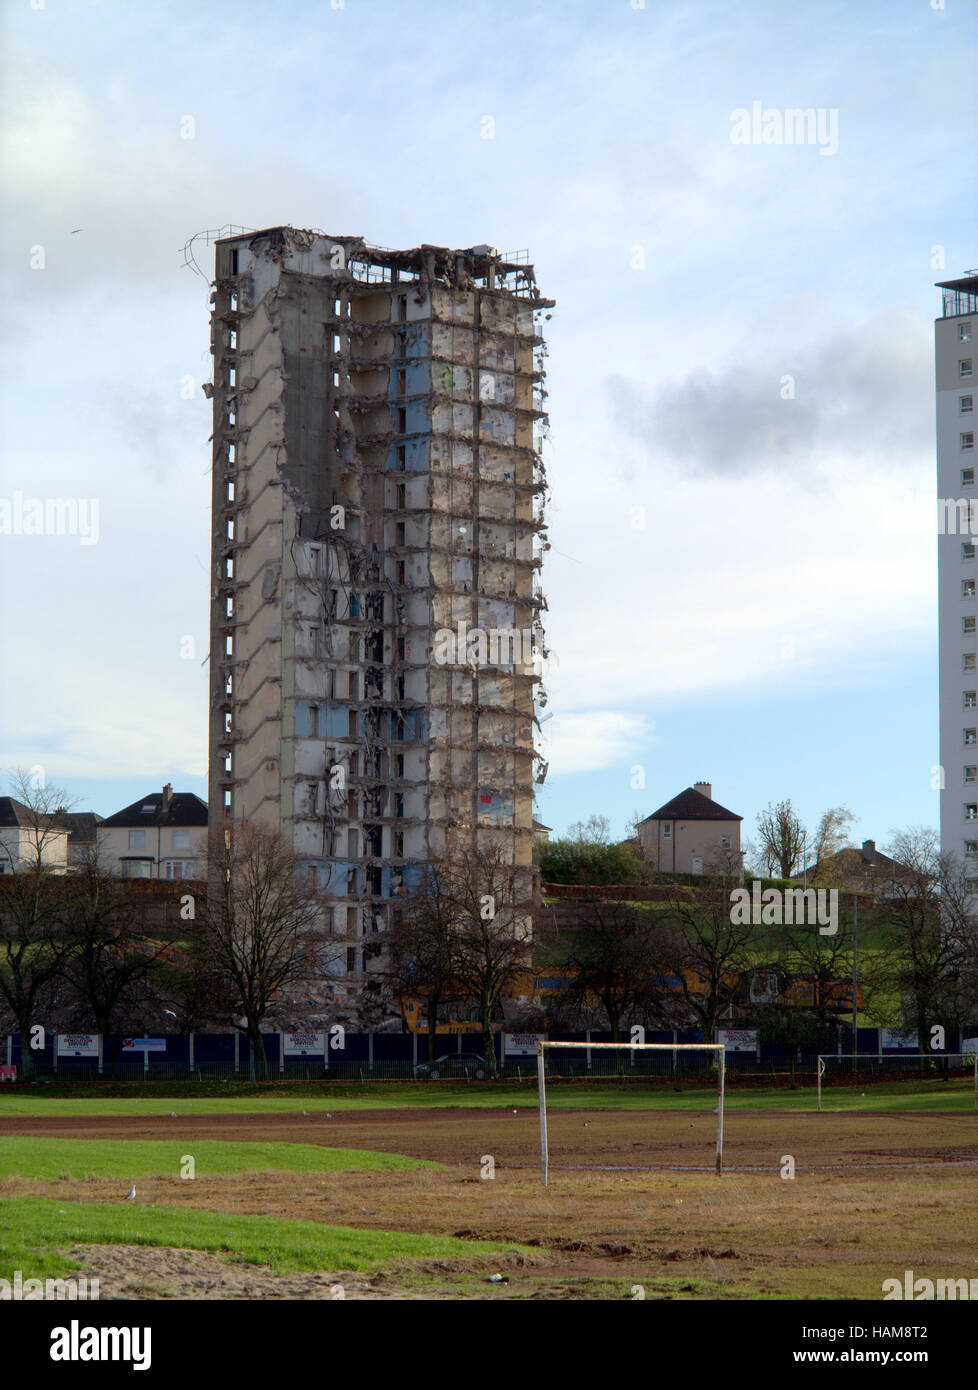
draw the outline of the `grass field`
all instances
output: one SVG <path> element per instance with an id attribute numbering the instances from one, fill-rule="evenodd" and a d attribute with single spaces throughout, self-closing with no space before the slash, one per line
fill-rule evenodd
<path id="1" fill-rule="evenodd" d="M 188 1148 L 188 1141 L 70 1139 L 0 1135 L 0 1178 L 27 1177 L 41 1181 L 99 1179 L 131 1180 L 149 1176 L 179 1176 Z M 197 1177 L 273 1172 L 323 1173 L 408 1170 L 430 1165 L 430 1161 L 351 1148 L 329 1148 L 314 1144 L 288 1143 L 237 1143 L 232 1141 L 194 1140 L 190 1151 Z"/>
<path id="2" fill-rule="evenodd" d="M 557 1083 L 550 1088 L 550 1186 L 540 1186 L 536 1086 L 465 1084 L 274 1087 L 176 1095 L 68 1096 L 43 1089 L 0 1093 L 0 1277 L 62 1274 L 73 1265 L 103 1282 L 102 1298 L 327 1298 L 339 1279 L 348 1298 L 627 1299 L 637 1283 L 649 1299 L 881 1298 L 882 1281 L 913 1269 L 919 1275 L 978 1278 L 978 1125 L 970 1082 L 905 1082 L 826 1087 L 823 1114 L 814 1113 L 814 1089 L 741 1087 L 728 1090 L 723 1176 L 713 1173 L 715 1093 L 709 1088 Z M 193 1181 L 180 1176 L 180 1159 L 189 1153 L 197 1165 Z M 131 1179 L 138 1183 L 135 1202 L 122 1200 Z"/>
<path id="3" fill-rule="evenodd" d="M 59 1252 L 75 1243 L 146 1245 L 216 1252 L 283 1273 L 318 1270 L 374 1272 L 401 1261 L 494 1260 L 521 1252 L 496 1242 L 471 1242 L 453 1238 L 397 1232 L 361 1230 L 269 1216 L 235 1216 L 192 1209 L 125 1206 L 34 1198 L 0 1200 L 0 1268 L 20 1269 L 26 1277 L 46 1277 L 80 1268 L 78 1261 Z"/>
<path id="4" fill-rule="evenodd" d="M 537 1088 L 535 1083 L 376 1083 L 359 1086 L 324 1084 L 318 1086 L 298 1084 L 287 1093 L 270 1095 L 253 1086 L 225 1087 L 202 1096 L 192 1083 L 173 1083 L 162 1096 L 89 1094 L 84 1096 L 52 1094 L 53 1088 L 0 1091 L 0 1116 L 76 1116 L 135 1115 L 167 1117 L 173 1109 L 179 1116 L 221 1114 L 291 1114 L 308 1110 L 311 1102 L 332 1111 L 417 1108 L 423 1110 L 444 1108 L 538 1107 Z M 822 1105 L 827 1109 L 902 1111 L 974 1111 L 974 1090 L 972 1081 L 956 1079 L 825 1086 Z M 678 1091 L 664 1085 L 548 1082 L 548 1109 L 711 1109 L 715 1104 L 715 1089 L 693 1085 Z M 725 1107 L 730 1110 L 815 1110 L 816 1094 L 814 1083 L 795 1089 L 727 1086 Z"/>

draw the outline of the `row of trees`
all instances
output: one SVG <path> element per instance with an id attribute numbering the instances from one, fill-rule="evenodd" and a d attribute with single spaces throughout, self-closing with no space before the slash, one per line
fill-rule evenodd
<path id="1" fill-rule="evenodd" d="M 518 982 L 530 969 L 566 976 L 572 983 L 542 1017 L 528 1001 L 521 1023 L 553 1028 L 606 1025 L 617 1039 L 630 1022 L 658 1028 L 698 1025 L 709 1038 L 728 1011 L 761 1024 L 771 1037 L 802 1048 L 832 1028 L 838 1013 L 838 981 L 851 979 L 855 947 L 866 1016 L 881 1024 L 902 1020 L 918 1029 L 924 1051 L 933 1025 L 968 1027 L 978 1018 L 978 929 L 956 868 L 940 857 L 934 835 L 923 830 L 898 837 L 891 850 L 899 867 L 873 905 L 859 908 L 858 946 L 853 935 L 854 900 L 843 898 L 838 933 L 823 936 L 816 927 L 766 926 L 743 921 L 731 909 L 730 890 L 741 882 L 739 869 L 670 888 L 661 901 L 644 905 L 623 901 L 564 902 L 560 912 L 534 904 L 532 874 L 492 850 L 467 848 L 449 854 L 412 895 L 399 898 L 370 981 L 387 1012 L 397 1012 L 402 996 L 413 995 L 427 1011 L 431 1056 L 436 1051 L 439 1010 L 475 1009 L 488 1065 L 494 1067 L 493 1033 L 505 1001 L 530 992 Z M 24 794 L 33 825 L 30 854 L 17 873 L 0 875 L 0 1032 L 12 1027 L 26 1039 L 37 1023 L 108 1034 L 139 1027 L 202 1031 L 232 1025 L 250 1036 L 259 1074 L 266 1072 L 261 1029 L 305 1026 L 324 1017 L 324 991 L 336 973 L 338 942 L 327 928 L 323 902 L 304 865 L 271 829 L 235 822 L 210 836 L 204 881 L 154 921 L 140 885 L 118 879 L 94 858 L 73 874 L 53 873 L 45 854 L 60 791 Z M 807 980 L 812 992 L 807 1006 L 787 1008 L 748 985 L 766 976 Z M 598 842 L 595 825 L 578 828 Z"/>
<path id="2" fill-rule="evenodd" d="M 839 894 L 838 931 L 822 935 L 817 925 L 762 925 L 734 920 L 730 910 L 730 879 L 707 875 L 699 884 L 672 887 L 664 901 L 646 905 L 624 901 L 580 903 L 560 927 L 544 917 L 536 937 L 537 952 L 545 952 L 553 969 L 576 977 L 549 1020 L 553 1026 L 579 1021 L 589 1001 L 599 1001 L 606 1025 L 617 1040 L 626 1021 L 659 1028 L 699 1025 L 708 1038 L 732 1005 L 739 1020 L 761 1024 L 770 1040 L 804 1048 L 832 1034 L 846 983 L 853 979 L 854 956 L 864 1015 L 877 1025 L 903 1023 L 917 1030 L 922 1052 L 928 1050 L 932 1027 L 969 1028 L 978 1022 L 978 920 L 970 909 L 966 885 L 956 864 L 940 855 L 936 836 L 926 829 L 898 835 L 890 849 L 900 872 L 889 872 L 877 898 Z M 755 987 L 766 978 L 805 981 L 810 987 L 811 1004 L 786 1006 Z"/>
<path id="3" fill-rule="evenodd" d="M 418 891 L 400 902 L 389 940 L 385 981 L 392 1002 L 400 995 L 413 995 L 426 1006 L 429 1057 L 436 1056 L 438 1009 L 464 999 L 477 1010 L 488 1074 L 496 1074 L 493 1025 L 499 1014 L 503 998 L 510 993 L 519 975 L 531 967 L 533 903 L 532 876 L 526 869 L 507 863 L 499 849 L 477 849 L 449 854 L 441 864 L 428 872 Z"/>
<path id="4" fill-rule="evenodd" d="M 258 1076 L 268 1073 L 262 1030 L 321 1024 L 328 1005 L 326 992 L 347 946 L 332 933 L 326 906 L 307 867 L 271 828 L 235 821 L 211 833 L 201 878 L 175 903 L 153 904 L 144 891 L 151 883 L 121 879 L 94 855 L 74 872 L 58 873 L 51 865 L 50 847 L 59 830 L 54 813 L 66 803 L 60 788 L 37 788 L 22 778 L 17 787 L 28 820 L 27 849 L 14 873 L 0 874 L 0 1032 L 11 1028 L 28 1040 L 34 1025 L 113 1034 L 123 1029 L 162 1028 L 168 1019 L 178 1031 L 194 1032 L 231 1025 L 249 1036 Z M 529 967 L 533 896 L 533 871 L 508 864 L 499 850 L 470 848 L 453 852 L 427 876 L 417 893 L 397 900 L 391 930 L 368 950 L 386 949 L 370 979 L 378 1012 L 397 1013 L 403 994 L 414 993 L 429 1003 L 431 1048 L 440 1000 L 462 996 L 477 1007 L 488 1065 L 493 1067 L 493 1023 L 517 973 Z M 22 1075 L 33 1075 L 31 1049 L 22 1048 Z"/>
<path id="5" fill-rule="evenodd" d="M 11 1028 L 27 1041 L 35 1024 L 50 1030 L 55 1019 L 64 1027 L 109 1034 L 123 1028 L 163 1026 L 168 1019 L 186 1033 L 231 1023 L 251 1038 L 259 1074 L 266 1072 L 261 1026 L 276 1017 L 286 1026 L 302 1020 L 322 979 L 332 973 L 336 947 L 323 930 L 321 907 L 304 865 L 271 829 L 238 822 L 211 834 L 204 873 L 205 891 L 193 884 L 168 913 L 140 891 L 146 883 L 122 880 L 94 855 L 70 874 L 54 871 L 50 849 L 59 829 L 54 812 L 65 804 L 61 789 L 37 787 L 22 779 L 18 785 L 22 810 L 16 872 L 0 874 L 0 1032 Z M 31 1048 L 22 1048 L 22 1075 L 33 1074 Z"/>

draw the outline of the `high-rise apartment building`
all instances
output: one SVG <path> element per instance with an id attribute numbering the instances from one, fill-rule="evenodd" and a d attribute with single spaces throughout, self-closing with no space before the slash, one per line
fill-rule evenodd
<path id="1" fill-rule="evenodd" d="M 525 254 L 503 256 L 487 245 L 457 250 L 426 245 L 402 252 L 369 247 L 361 239 L 278 227 L 218 240 L 212 322 L 214 382 L 210 773 L 212 824 L 223 815 L 279 825 L 316 878 L 336 947 L 334 973 L 322 992 L 332 1018 L 363 1006 L 383 953 L 383 935 L 397 902 L 446 851 L 495 846 L 532 881 L 533 785 L 544 773 L 534 749 L 536 659 L 543 651 L 540 584 L 545 481 L 539 446 L 545 425 L 542 315 L 553 303 L 541 297 Z"/>
<path id="2" fill-rule="evenodd" d="M 940 284 L 943 311 L 935 326 L 939 587 L 940 759 L 943 776 L 940 819 L 942 852 L 955 856 L 978 893 L 978 597 L 975 590 L 978 583 L 978 491 L 975 484 L 975 361 L 978 356 L 978 274 Z"/>

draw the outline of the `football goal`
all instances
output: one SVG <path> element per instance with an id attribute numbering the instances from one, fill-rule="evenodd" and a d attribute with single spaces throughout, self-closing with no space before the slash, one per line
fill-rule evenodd
<path id="1" fill-rule="evenodd" d="M 592 1051 L 616 1064 L 607 1069 L 608 1076 L 620 1076 L 624 1074 L 620 1061 L 623 1055 L 626 1061 L 636 1061 L 635 1054 L 647 1055 L 651 1059 L 656 1055 L 662 1056 L 666 1064 L 661 1069 L 661 1075 L 675 1074 L 679 1057 L 691 1053 L 698 1064 L 696 1070 L 700 1076 L 715 1079 L 717 1100 L 715 1112 L 717 1118 L 715 1160 L 715 1170 L 718 1175 L 722 1173 L 725 1080 L 725 1050 L 723 1044 L 651 1044 L 556 1042 L 537 1040 L 537 1063 L 541 1156 L 541 1179 L 543 1187 L 548 1185 L 549 1165 L 549 1146 L 547 1104 L 547 1057 L 557 1051 L 587 1053 L 587 1075 L 592 1078 L 601 1074 L 601 1069 L 593 1066 L 591 1056 Z M 656 1074 L 657 1069 L 643 1069 L 643 1074 Z M 563 1075 L 575 1075 L 574 1069 L 566 1069 Z M 673 1054 L 670 1061 L 664 1054 Z M 611 1054 L 619 1054 L 613 1060 Z"/>
<path id="2" fill-rule="evenodd" d="M 823 1110 L 823 1077 L 827 1086 L 868 1084 L 898 1080 L 902 1082 L 970 1081 L 974 1099 L 974 1108 L 978 1111 L 978 1051 L 954 1053 L 904 1053 L 882 1057 L 871 1053 L 819 1054 L 817 1058 L 817 1111 Z"/>

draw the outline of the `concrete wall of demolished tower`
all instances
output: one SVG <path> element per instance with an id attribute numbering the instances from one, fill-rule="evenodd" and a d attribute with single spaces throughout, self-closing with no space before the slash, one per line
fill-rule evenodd
<path id="1" fill-rule="evenodd" d="M 326 504 L 346 464 L 345 493 L 355 502 L 358 482 L 347 447 L 355 436 L 390 435 L 393 422 L 386 395 L 397 388 L 391 365 L 382 362 L 394 352 L 395 334 L 383 326 L 391 312 L 389 291 L 353 295 L 347 327 L 354 331 L 350 357 L 378 363 L 378 369 L 351 367 L 351 384 L 357 396 L 378 398 L 376 410 L 367 405 L 345 430 L 346 393 L 334 387 L 325 352 L 309 351 L 310 323 L 325 322 L 333 315 L 333 286 L 285 271 L 275 298 L 251 315 L 250 332 L 239 338 L 239 352 L 251 355 L 252 408 L 239 416 L 251 463 L 278 444 L 286 443 L 286 457 L 300 462 L 283 468 L 283 482 L 304 511 Z M 418 323 L 407 335 L 407 353 L 420 356 L 432 350 L 453 360 L 434 364 L 434 383 L 423 360 L 408 367 L 407 393 L 450 389 L 454 402 L 435 404 L 436 422 L 446 433 L 472 435 L 476 392 L 489 396 L 482 404 L 479 512 L 482 520 L 480 590 L 529 599 L 532 589 L 532 537 L 513 533 L 512 521 L 533 522 L 533 506 L 529 495 L 514 497 L 512 484 L 533 482 L 532 425 L 514 416 L 511 405 L 532 406 L 532 383 L 514 378 L 512 369 L 533 370 L 531 305 L 482 296 L 479 382 L 468 368 L 474 362 L 475 338 L 465 324 L 474 322 L 475 295 L 451 295 L 435 285 L 432 291 L 433 324 Z M 471 582 L 471 557 L 458 554 L 457 516 L 471 514 L 475 499 L 458 482 L 472 473 L 472 448 L 462 440 L 408 440 L 403 455 L 409 472 L 428 465 L 454 470 L 452 479 L 435 479 L 434 506 L 445 511 L 432 517 L 432 545 L 456 551 L 454 558 L 434 554 L 432 580 L 438 586 Z M 255 499 L 241 518 L 252 554 L 256 554 L 252 533 L 268 537 L 270 554 L 250 569 L 261 570 L 266 594 L 277 581 L 274 571 L 275 483 L 266 496 Z M 483 600 L 478 621 L 487 627 L 532 625 L 532 607 Z M 529 713 L 480 726 L 479 737 L 527 747 Z M 256 687 L 274 671 L 272 648 L 281 636 L 270 619 L 251 665 L 251 684 Z M 473 620 L 472 602 L 457 604 L 451 596 L 435 595 L 435 626 Z M 318 696 L 314 665 L 295 664 L 296 694 Z M 274 394 L 278 326 L 284 345 L 285 401 Z M 254 296 L 273 287 L 276 274 L 259 271 L 260 260 L 252 266 Z M 424 555 L 408 558 L 408 582 L 426 586 Z M 490 677 L 485 680 L 484 703 L 508 702 L 508 693 Z M 427 426 L 425 401 L 405 405 L 412 413 L 409 427 L 422 432 Z M 445 700 L 466 700 L 465 673 L 453 673 L 456 684 Z M 413 523 L 405 544 L 425 548 L 425 534 Z M 429 311 L 408 295 L 408 321 Z M 489 336 L 495 327 L 511 335 L 515 326 L 528 340 Z M 494 439 L 528 450 L 521 455 L 485 442 Z M 394 447 L 385 447 L 382 457 L 389 468 L 396 460 Z M 423 494 L 409 497 L 408 506 L 424 505 Z M 471 724 L 457 733 L 466 743 L 471 737 Z M 368 337 L 356 333 L 357 325 L 370 325 Z M 307 761 L 300 744 L 296 745 L 297 762 Z M 272 711 L 260 706 L 260 725 Z M 286 548 L 280 527 L 279 554 Z M 532 710 L 528 697 L 517 702 Z M 340 450 L 329 447 L 339 436 Z"/>
<path id="2" fill-rule="evenodd" d="M 234 777 L 241 792 L 235 807 L 237 815 L 275 825 L 279 822 L 281 794 L 277 726 L 282 718 L 281 679 L 282 630 L 277 605 L 266 600 L 275 596 L 282 580 L 283 526 L 281 486 L 270 465 L 284 444 L 284 412 L 282 399 L 283 343 L 267 304 L 261 304 L 254 313 L 241 313 L 238 330 L 237 351 L 241 384 L 237 394 L 234 440 L 234 570 L 235 592 L 233 619 L 235 710 Z"/>

